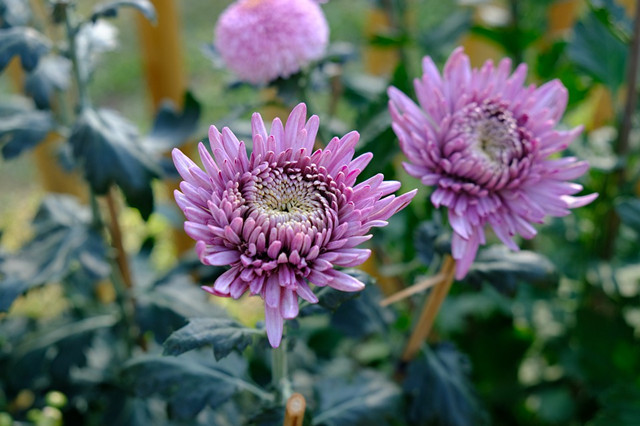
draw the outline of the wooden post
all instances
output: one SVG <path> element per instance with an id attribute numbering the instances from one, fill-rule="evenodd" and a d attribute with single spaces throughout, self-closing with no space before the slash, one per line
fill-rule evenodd
<path id="1" fill-rule="evenodd" d="M 145 77 L 154 110 L 156 110 L 164 100 L 169 99 L 179 108 L 183 108 L 183 99 L 187 86 L 184 67 L 182 39 L 180 29 L 180 14 L 175 0 L 150 0 L 156 9 L 157 17 L 157 24 L 150 23 L 142 14 L 138 14 L 137 21 L 145 72 Z M 182 226 L 174 229 L 173 233 L 176 250 L 180 254 L 193 249 L 195 242 L 184 233 Z M 173 200 L 173 191 L 178 187 L 178 182 L 167 183 L 166 189 L 169 197 Z M 183 148 L 191 152 L 195 152 L 194 144 L 189 144 Z"/>
<path id="2" fill-rule="evenodd" d="M 283 425 L 286 426 L 302 426 L 306 407 L 306 401 L 303 395 L 297 393 L 293 393 L 286 403 L 285 412 L 285 419 Z"/>
<path id="3" fill-rule="evenodd" d="M 414 358 L 417 353 L 430 332 L 441 305 L 449 291 L 454 280 L 455 268 L 455 260 L 450 256 L 445 256 L 440 273 L 444 276 L 443 280 L 432 289 L 427 299 L 419 319 L 411 335 L 408 343 L 402 356 L 402 360 L 407 362 Z"/>

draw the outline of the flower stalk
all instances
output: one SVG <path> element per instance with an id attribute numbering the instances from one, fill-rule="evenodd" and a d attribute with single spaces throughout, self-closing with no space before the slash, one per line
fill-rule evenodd
<path id="1" fill-rule="evenodd" d="M 276 391 L 276 401 L 277 401 L 283 404 L 291 397 L 292 391 L 288 376 L 287 351 L 286 338 L 284 337 L 278 347 L 272 348 L 272 383 Z"/>

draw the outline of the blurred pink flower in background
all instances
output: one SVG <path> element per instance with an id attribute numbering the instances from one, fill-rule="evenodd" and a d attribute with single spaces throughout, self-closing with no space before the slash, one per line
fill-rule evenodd
<path id="1" fill-rule="evenodd" d="M 519 249 L 513 238 L 517 233 L 528 240 L 537 234 L 531 223 L 542 223 L 546 216 L 564 216 L 570 213 L 569 209 L 586 205 L 596 198 L 597 194 L 576 197 L 571 196 L 583 190 L 581 185 L 566 181 L 579 177 L 587 171 L 588 164 L 573 157 L 561 157 L 554 155 L 565 149 L 582 132 L 582 126 L 568 131 L 554 129 L 566 109 L 568 93 L 560 81 L 555 80 L 538 87 L 534 85 L 524 86 L 528 67 L 521 63 L 511 75 L 511 61 L 503 59 L 496 68 L 490 60 L 480 69 L 472 69 L 461 47 L 450 56 L 441 75 L 429 56 L 423 59 L 423 79 L 416 79 L 415 86 L 419 106 L 398 89 L 391 87 L 389 91 L 393 128 L 409 161 L 404 165 L 408 173 L 435 189 L 430 197 L 434 206 L 447 206 L 449 222 L 453 229 L 452 254 L 456 262 L 456 277 L 460 279 L 465 276 L 475 257 L 479 246 L 485 243 L 484 225 L 489 224 L 499 239 L 514 251 Z"/>
<path id="2" fill-rule="evenodd" d="M 214 43 L 224 62 L 241 80 L 255 84 L 263 84 L 281 77 L 285 78 L 297 72 L 312 61 L 320 58 L 324 54 L 328 42 L 329 30 L 324 14 L 315 0 L 239 0 L 228 7 L 221 15 L 215 28 Z"/>
<path id="3" fill-rule="evenodd" d="M 397 197 L 391 194 L 400 188 L 400 182 L 386 181 L 381 173 L 357 185 L 356 178 L 373 157 L 369 152 L 353 159 L 354 148 L 359 138 L 358 132 L 351 132 L 341 138 L 333 138 L 324 150 L 312 151 L 319 124 L 318 116 L 313 116 L 306 122 L 306 104 L 299 104 L 291 113 L 285 126 L 276 117 L 268 134 L 260 114 L 255 113 L 252 119 L 253 150 L 249 158 L 244 142 L 238 140 L 228 128 L 219 131 L 212 125 L 209 134 L 213 159 L 202 143 L 198 147 L 204 171 L 177 149 L 173 151 L 174 164 L 184 180 L 174 197 L 186 216 L 185 231 L 197 242 L 196 250 L 202 262 L 208 265 L 230 266 L 207 291 L 218 296 L 238 298 L 247 291 L 264 299 L 267 335 L 272 346 L 279 346 L 283 331 L 283 319 L 295 318 L 298 313 L 298 296 L 310 303 L 319 302 L 308 283 L 321 287 L 326 286 L 343 291 L 357 291 L 365 288 L 363 283 L 349 275 L 334 269 L 334 266 L 353 267 L 361 264 L 370 256 L 370 250 L 355 248 L 370 238 L 369 229 L 387 225 L 387 219 L 407 205 L 415 194 L 415 190 Z"/>

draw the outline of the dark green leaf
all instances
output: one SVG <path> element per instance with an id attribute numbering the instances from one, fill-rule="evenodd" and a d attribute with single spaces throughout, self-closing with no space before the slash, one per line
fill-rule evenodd
<path id="1" fill-rule="evenodd" d="M 627 385 L 622 384 L 613 387 L 605 392 L 600 399 L 602 407 L 593 421 L 588 424 L 590 426 L 608 426 L 612 425 L 621 426 L 632 426 L 637 425 L 640 418 L 640 392 L 637 386 Z"/>
<path id="2" fill-rule="evenodd" d="M 71 368 L 84 366 L 87 361 L 87 351 L 91 345 L 94 337 L 98 332 L 110 329 L 116 325 L 118 318 L 110 315 L 104 315 L 84 319 L 70 323 L 56 324 L 44 328 L 35 333 L 24 336 L 11 353 L 8 371 L 10 379 L 19 390 L 27 386 L 41 386 L 51 381 L 68 382 Z"/>
<path id="3" fill-rule="evenodd" d="M 177 329 L 184 326 L 190 317 L 226 317 L 223 309 L 218 306 L 208 302 L 206 294 L 193 280 L 189 273 L 180 266 L 159 279 L 148 271 L 147 263 L 140 263 L 137 257 L 134 262 L 136 289 L 136 321 L 143 332 L 152 332 L 156 341 L 161 344 Z"/>
<path id="4" fill-rule="evenodd" d="M 89 278 L 95 281 L 106 276 L 110 271 L 110 266 L 106 258 L 106 248 L 100 233 L 92 228 L 89 209 L 80 205 L 73 197 L 58 195 L 45 198 L 33 222 L 35 236 L 18 252 L 9 256 L 0 263 L 0 274 L 5 275 L 0 281 L 0 311 L 6 311 L 17 296 L 34 287 L 61 280 L 75 267 L 81 267 Z"/>
<path id="5" fill-rule="evenodd" d="M 219 360 L 225 357 L 235 350 L 241 353 L 253 340 L 253 336 L 257 334 L 262 334 L 260 331 L 243 326 L 233 320 L 225 318 L 192 318 L 187 325 L 171 334 L 167 340 L 163 343 L 164 349 L 164 355 L 179 355 L 185 352 L 205 346 L 212 345 L 215 359 Z"/>
<path id="6" fill-rule="evenodd" d="M 397 416 L 400 396 L 400 391 L 395 384 L 379 374 L 369 371 L 362 371 L 352 380 L 347 380 L 343 377 L 325 377 L 316 383 L 317 393 L 320 401 L 318 411 L 313 417 L 313 425 L 324 426 L 390 425 Z"/>
<path id="7" fill-rule="evenodd" d="M 414 238 L 416 250 L 418 257 L 425 266 L 430 266 L 437 251 L 436 244 L 437 240 L 444 232 L 441 224 L 439 220 L 436 219 L 424 222 L 420 224 L 415 232 L 415 236 Z M 437 214 L 434 218 L 440 218 Z"/>
<path id="8" fill-rule="evenodd" d="M 374 46 L 385 47 L 396 47 L 405 45 L 409 40 L 406 34 L 398 31 L 387 31 L 385 32 L 379 32 L 371 37 L 370 44 Z"/>
<path id="9" fill-rule="evenodd" d="M 136 127 L 112 110 L 95 110 L 88 108 L 82 112 L 74 126 L 69 140 L 75 156 L 83 166 L 85 176 L 94 191 L 98 194 L 105 194 L 114 183 L 122 189 L 129 205 L 138 209 L 144 219 L 148 218 L 153 209 L 153 194 L 151 186 L 151 180 L 158 176 L 158 168 L 151 155 L 143 150 Z"/>
<path id="10" fill-rule="evenodd" d="M 94 22 L 101 18 L 107 18 L 116 17 L 120 8 L 125 7 L 130 7 L 138 10 L 151 22 L 156 23 L 157 21 L 156 11 L 150 0 L 117 0 L 112 2 L 102 3 L 95 6 L 90 19 Z"/>
<path id="11" fill-rule="evenodd" d="M 553 263 L 547 258 L 541 254 L 530 251 L 523 250 L 515 252 L 502 245 L 493 245 L 479 252 L 465 279 L 478 286 L 483 282 L 487 282 L 495 287 L 498 291 L 511 294 L 515 292 L 516 286 L 519 282 L 542 285 L 553 283 L 557 281 L 557 272 Z"/>
<path id="12" fill-rule="evenodd" d="M 12 27 L 14 28 L 0 29 L 0 72 L 2 72 L 14 56 L 19 56 L 21 61 L 22 67 L 27 71 L 31 71 L 35 69 L 41 57 L 50 51 L 51 47 L 51 43 L 49 39 L 39 32 L 32 28 L 26 27 Z"/>
<path id="13" fill-rule="evenodd" d="M 594 13 L 590 11 L 585 18 L 574 26 L 574 36 L 568 48 L 568 54 L 572 61 L 596 80 L 605 84 L 615 93 L 625 79 L 625 72 L 628 52 L 625 44 L 611 33 L 607 27 L 596 17 Z"/>
<path id="14" fill-rule="evenodd" d="M 63 90 L 68 87 L 70 79 L 71 63 L 68 59 L 61 56 L 45 56 L 39 63 L 36 69 L 27 75 L 25 82 L 25 93 L 33 98 L 38 108 L 42 109 L 46 109 L 50 108 L 50 99 L 55 90 Z"/>
<path id="15" fill-rule="evenodd" d="M 177 417 L 182 419 L 193 418 L 207 405 L 216 407 L 227 401 L 237 392 L 243 390 L 256 390 L 255 386 L 243 378 L 245 364 L 239 365 L 239 361 L 229 368 L 229 364 L 220 364 L 204 363 L 192 357 L 171 358 L 152 356 L 145 356 L 131 360 L 124 365 L 122 373 L 123 387 L 139 397 L 159 396 L 166 400 L 172 413 Z"/>
<path id="16" fill-rule="evenodd" d="M 45 138 L 49 132 L 53 130 L 56 124 L 50 112 L 33 110 L 12 104 L 12 105 L 0 105 L 0 145 L 2 148 L 2 156 L 6 159 L 14 158 L 20 155 L 23 151 L 33 148 Z"/>
<path id="17" fill-rule="evenodd" d="M 391 310 L 379 306 L 379 303 L 382 298 L 380 290 L 374 283 L 371 277 L 360 271 L 351 271 L 350 274 L 366 284 L 365 289 L 357 293 L 357 296 L 341 304 L 338 308 L 331 316 L 331 325 L 335 328 L 352 337 L 363 337 L 374 334 L 383 334 L 387 331 L 389 324 L 393 321 L 394 317 Z"/>
<path id="18" fill-rule="evenodd" d="M 190 92 L 185 92 L 183 112 L 178 112 L 175 105 L 170 101 L 164 102 L 160 107 L 153 124 L 152 130 L 145 140 L 145 143 L 152 149 L 168 152 L 175 147 L 179 147 L 191 137 L 196 130 L 201 111 L 200 103 L 196 100 Z"/>
<path id="19" fill-rule="evenodd" d="M 640 233 L 640 199 L 636 198 L 626 198 L 617 200 L 615 208 L 622 222 L 633 229 L 638 233 Z"/>
<path id="20" fill-rule="evenodd" d="M 481 423 L 482 417 L 479 406 L 469 379 L 470 365 L 466 356 L 457 351 L 453 345 L 448 343 L 443 343 L 431 349 L 427 345 L 416 359 L 409 364 L 405 381 L 403 387 L 410 400 L 407 416 L 410 424 L 434 424 L 452 426 L 476 425 Z"/>

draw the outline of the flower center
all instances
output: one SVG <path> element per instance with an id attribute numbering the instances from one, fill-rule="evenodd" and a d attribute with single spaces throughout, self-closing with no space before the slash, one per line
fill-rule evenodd
<path id="1" fill-rule="evenodd" d="M 323 205 L 323 197 L 312 182 L 304 178 L 301 173 L 289 173 L 281 168 L 273 169 L 264 177 L 258 177 L 256 184 L 257 191 L 253 200 L 253 204 L 260 212 L 276 218 L 278 222 L 296 222 L 305 221 L 309 216 L 322 209 Z"/>
<path id="2" fill-rule="evenodd" d="M 248 210 L 245 215 L 255 217 L 263 226 L 264 231 L 271 228 L 291 227 L 294 231 L 299 232 L 305 230 L 315 232 L 327 228 L 326 218 L 330 207 L 329 199 L 333 199 L 326 181 L 325 177 L 319 174 L 310 166 L 302 167 L 290 164 L 277 167 L 269 167 L 258 173 L 243 187 L 243 197 L 247 202 Z"/>
<path id="3" fill-rule="evenodd" d="M 499 167 L 509 166 L 512 160 L 521 158 L 523 154 L 523 146 L 517 121 L 509 110 L 495 101 L 486 101 L 479 105 L 475 103 L 469 104 L 462 112 L 463 118 L 459 124 L 459 128 L 468 139 L 469 146 L 474 152 L 487 160 L 491 165 Z"/>

